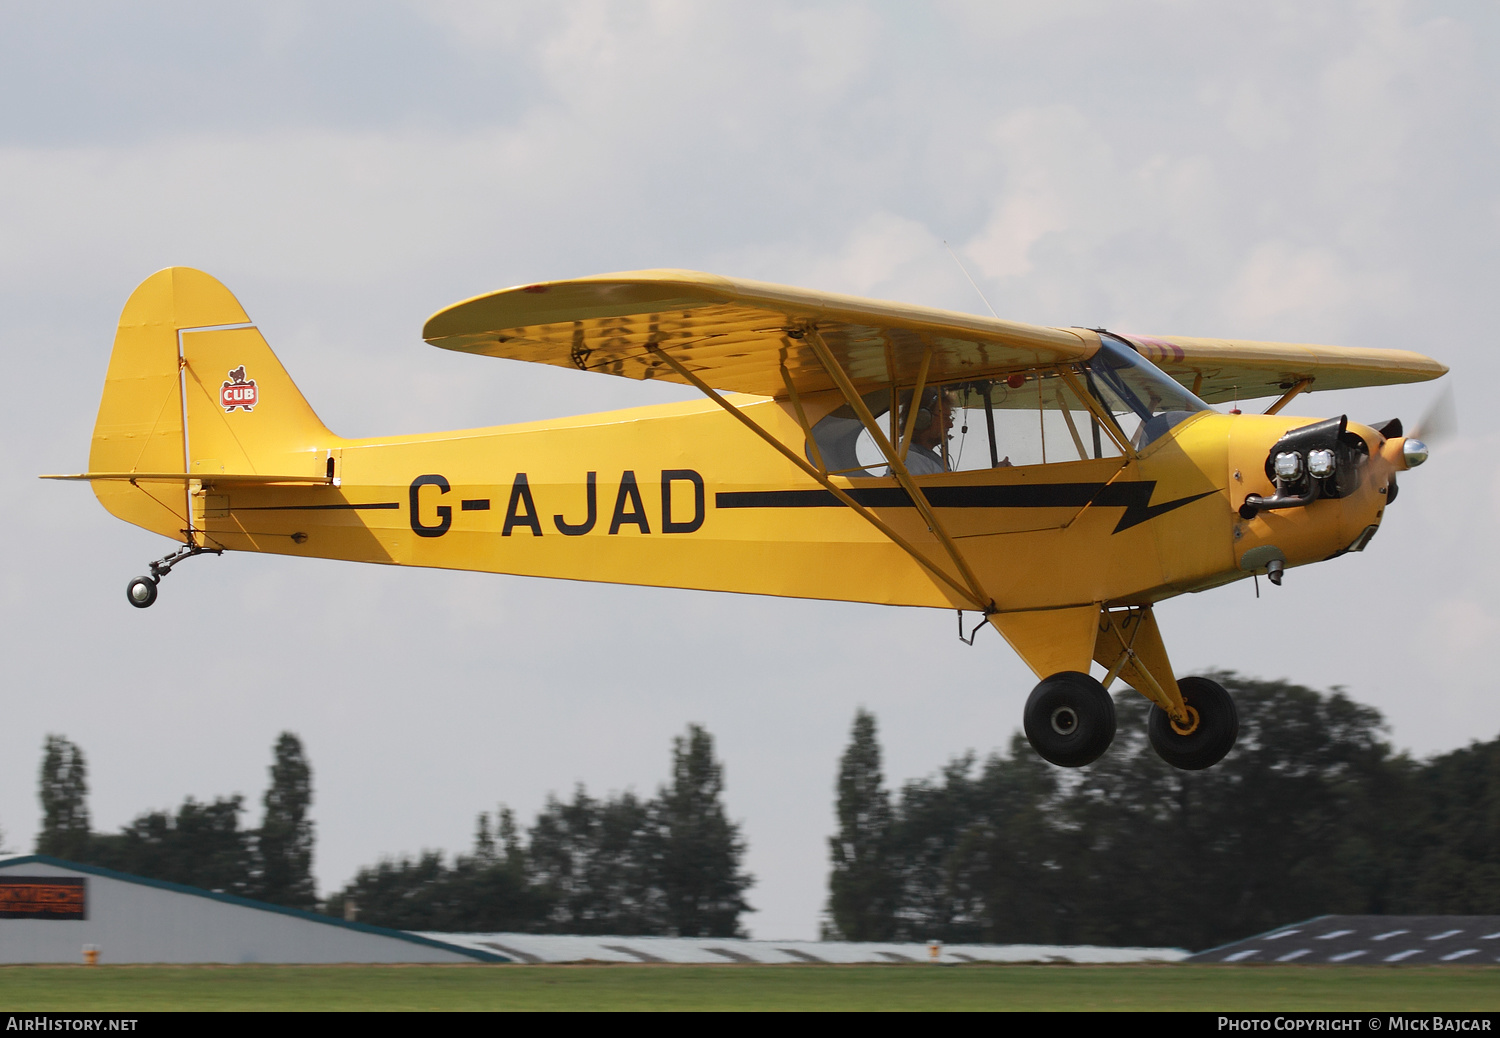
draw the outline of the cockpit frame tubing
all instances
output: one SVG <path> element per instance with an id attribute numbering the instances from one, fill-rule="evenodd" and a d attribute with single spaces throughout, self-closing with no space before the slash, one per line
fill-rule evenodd
<path id="1" fill-rule="evenodd" d="M 898 446 L 899 453 L 903 463 L 909 451 L 912 441 L 917 413 L 920 408 L 920 400 L 925 389 L 934 347 L 928 345 L 925 349 L 915 385 L 913 389 L 905 424 Z"/>
<path id="2" fill-rule="evenodd" d="M 1057 369 L 1060 376 L 1115 442 L 1125 458 L 1132 460 L 1139 459 L 1139 453 L 1134 446 L 1119 427 L 1113 414 L 1102 404 L 1089 388 L 1081 384 L 1076 373 L 1061 364 Z"/>
<path id="3" fill-rule="evenodd" d="M 833 484 L 828 477 L 725 399 L 656 343 L 648 343 L 647 348 L 698 390 L 785 457 L 803 472 L 877 529 L 883 535 L 978 611 L 986 612 L 993 611 L 993 603 L 981 597 L 924 555 L 877 516 L 856 501 L 843 489 Z"/>
<path id="4" fill-rule="evenodd" d="M 932 533 L 937 537 L 961 574 L 978 608 L 985 613 L 997 611 L 993 599 L 987 595 L 953 540 L 936 516 L 925 496 L 914 482 L 902 459 L 882 431 L 849 378 L 814 327 L 803 332 L 827 373 L 853 409 L 888 463 L 899 485 L 905 490 Z"/>
<path id="5" fill-rule="evenodd" d="M 803 432 L 806 444 L 812 455 L 812 460 L 820 472 L 826 475 L 828 471 L 827 465 L 823 458 L 810 424 L 807 419 L 799 394 L 785 364 L 785 356 L 789 345 L 784 342 L 779 370 L 800 426 Z"/>

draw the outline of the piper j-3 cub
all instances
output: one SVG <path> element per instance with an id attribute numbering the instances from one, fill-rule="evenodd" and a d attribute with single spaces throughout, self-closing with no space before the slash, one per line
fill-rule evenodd
<path id="1" fill-rule="evenodd" d="M 1425 461 L 1428 449 L 1396 420 L 1374 426 L 1281 413 L 1299 393 L 1435 379 L 1448 369 L 1419 353 L 1052 328 L 675 270 L 615 274 L 512 288 L 457 303 L 427 320 L 423 338 L 447 350 L 695 386 L 702 400 L 545 421 L 403 437 L 343 439 L 323 426 L 233 295 L 206 273 L 177 267 L 153 274 L 132 294 L 121 315 L 85 473 L 54 478 L 86 480 L 113 515 L 182 543 L 127 586 L 131 606 L 150 607 L 172 566 L 198 554 L 246 551 L 585 580 L 950 609 L 979 612 L 1041 679 L 1025 704 L 1024 729 L 1039 755 L 1059 766 L 1085 766 L 1107 750 L 1117 725 L 1108 686 L 1120 678 L 1151 701 L 1149 735 L 1156 753 L 1179 769 L 1209 768 L 1231 749 L 1239 729 L 1234 703 L 1222 686 L 1201 677 L 1176 678 L 1152 611 L 1158 600 L 1263 574 L 1278 585 L 1287 569 L 1366 548 L 1397 492 L 1396 474 Z M 1209 403 L 1280 395 L 1261 415 L 1216 412 Z"/>

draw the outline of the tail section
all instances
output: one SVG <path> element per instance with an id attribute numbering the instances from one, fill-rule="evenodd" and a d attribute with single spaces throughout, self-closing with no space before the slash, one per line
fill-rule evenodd
<path id="1" fill-rule="evenodd" d="M 191 479 L 282 476 L 303 481 L 326 478 L 339 442 L 316 416 L 234 296 L 214 278 L 190 268 L 170 268 L 152 275 L 135 290 L 122 312 L 93 438 L 89 467 L 96 496 L 112 515 L 179 540 L 192 528 Z"/>

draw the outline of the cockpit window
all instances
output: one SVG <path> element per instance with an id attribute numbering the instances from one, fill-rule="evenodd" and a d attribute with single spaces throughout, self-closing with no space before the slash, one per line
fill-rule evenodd
<path id="1" fill-rule="evenodd" d="M 1014 373 L 1001 379 L 967 381 L 926 388 L 919 403 L 905 462 L 913 476 L 1116 457 L 1122 454 L 1112 435 L 1073 390 L 1083 386 L 1081 371 L 1066 380 L 1056 368 Z M 889 475 L 886 460 L 848 404 L 817 422 L 812 430 L 821 460 L 830 473 L 857 478 Z M 911 390 L 892 395 L 888 390 L 865 395 L 864 402 L 888 439 L 895 444 L 906 428 Z"/>
<path id="2" fill-rule="evenodd" d="M 1121 456 L 1116 431 L 1089 406 L 1113 414 L 1119 430 L 1131 430 L 1130 443 L 1141 450 L 1179 422 L 1209 407 L 1116 336 L 1100 333 L 1102 348 L 1087 363 L 1014 372 L 1004 377 L 928 386 L 919 399 L 905 462 L 913 476 L 1003 467 L 1095 460 Z M 886 460 L 852 409 L 847 403 L 813 425 L 818 458 L 809 445 L 808 460 L 821 461 L 829 473 L 856 478 L 889 475 Z M 863 396 L 864 403 L 890 443 L 898 443 L 905 428 L 913 391 L 881 389 Z M 1079 392 L 1094 398 L 1086 403 Z"/>
<path id="3" fill-rule="evenodd" d="M 1072 388 L 1082 380 L 1069 381 L 1056 369 L 1040 369 L 996 379 L 973 381 L 949 387 L 958 410 L 949 445 L 953 471 L 1070 462 L 1120 456 L 1120 448 Z"/>
<path id="4" fill-rule="evenodd" d="M 829 473 L 856 478 L 885 475 L 887 467 L 882 455 L 850 405 L 844 404 L 814 425 L 813 434 L 822 463 Z M 882 390 L 863 396 L 863 401 L 877 423 L 881 424 L 888 438 L 895 435 L 890 419 L 892 393 Z M 808 448 L 808 458 L 816 464 L 819 460 Z"/>
<path id="5" fill-rule="evenodd" d="M 1085 366 L 1089 389 L 1104 407 L 1114 414 L 1126 430 L 1133 416 L 1136 426 L 1130 441 L 1138 450 L 1145 447 L 1181 421 L 1200 411 L 1210 410 L 1208 405 L 1139 354 L 1121 339 L 1108 333 L 1100 333 L 1101 349 Z"/>

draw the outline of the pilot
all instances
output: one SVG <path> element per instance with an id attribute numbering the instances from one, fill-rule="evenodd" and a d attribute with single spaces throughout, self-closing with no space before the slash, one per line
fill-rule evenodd
<path id="1" fill-rule="evenodd" d="M 953 426 L 954 417 L 946 395 L 940 389 L 930 388 L 923 392 L 913 425 L 912 441 L 904 459 L 905 466 L 912 476 L 935 474 L 949 471 L 942 446 Z M 910 409 L 911 403 L 908 398 L 905 411 Z M 903 412 L 902 425 L 908 416 Z"/>

